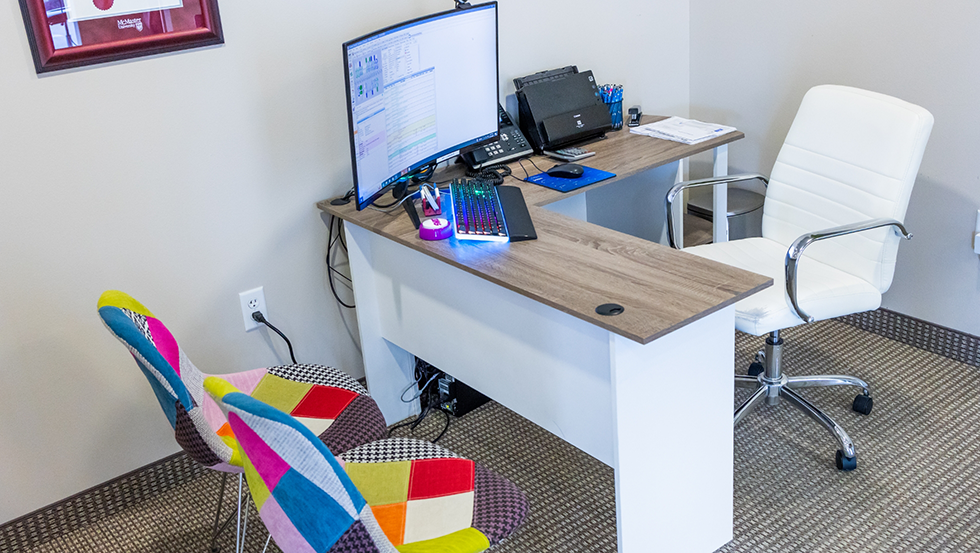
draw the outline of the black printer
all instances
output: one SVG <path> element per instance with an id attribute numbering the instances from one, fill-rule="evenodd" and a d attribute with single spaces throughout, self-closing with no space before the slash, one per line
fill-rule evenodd
<path id="1" fill-rule="evenodd" d="M 556 149 L 599 136 L 613 128 L 609 108 L 601 99 L 598 86 L 591 71 L 579 72 L 576 66 L 567 66 L 514 79 L 519 109 L 520 128 L 538 151 Z"/>

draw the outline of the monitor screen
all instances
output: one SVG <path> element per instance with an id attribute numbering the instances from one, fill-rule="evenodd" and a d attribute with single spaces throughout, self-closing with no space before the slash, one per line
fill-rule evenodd
<path id="1" fill-rule="evenodd" d="M 349 124 L 354 185 L 358 209 L 362 209 L 382 195 L 388 187 L 416 170 L 496 140 L 499 132 L 497 111 L 498 95 L 497 3 L 492 2 L 463 9 L 438 13 L 383 29 L 344 44 Z"/>

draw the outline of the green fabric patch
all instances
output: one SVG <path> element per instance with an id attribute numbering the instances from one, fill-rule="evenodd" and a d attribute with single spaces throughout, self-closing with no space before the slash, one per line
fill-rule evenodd
<path id="1" fill-rule="evenodd" d="M 488 538 L 477 529 L 470 527 L 435 539 L 420 541 L 402 545 L 395 547 L 401 553 L 478 553 L 489 549 L 490 545 Z"/>
<path id="2" fill-rule="evenodd" d="M 292 381 L 267 373 L 260 381 L 250 396 L 288 414 L 297 406 L 313 386 L 312 384 Z"/>
<path id="3" fill-rule="evenodd" d="M 378 506 L 406 502 L 408 497 L 409 480 L 412 461 L 401 461 L 399 462 L 377 463 L 347 463 L 344 468 L 369 505 Z"/>

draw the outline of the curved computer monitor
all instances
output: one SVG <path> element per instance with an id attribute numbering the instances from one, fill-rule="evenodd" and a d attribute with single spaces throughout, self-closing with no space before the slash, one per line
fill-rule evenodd
<path id="1" fill-rule="evenodd" d="M 420 169 L 491 142 L 498 138 L 498 64 L 497 3 L 491 2 L 422 17 L 383 29 L 345 43 L 343 49 L 345 59 L 349 126 L 354 186 L 358 210 L 368 206 L 395 184 Z"/>

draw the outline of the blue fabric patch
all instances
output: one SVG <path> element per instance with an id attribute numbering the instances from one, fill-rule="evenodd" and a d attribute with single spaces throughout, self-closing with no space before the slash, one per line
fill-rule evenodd
<path id="1" fill-rule="evenodd" d="M 281 478 L 272 493 L 273 497 L 299 532 L 315 551 L 326 552 L 339 540 L 355 520 L 328 494 L 301 475 L 294 469 L 290 468 Z"/>
<path id="2" fill-rule="evenodd" d="M 111 306 L 105 306 L 98 310 L 105 323 L 116 336 L 133 348 L 164 377 L 176 394 L 175 398 L 170 398 L 181 402 L 186 410 L 190 411 L 194 406 L 192 397 L 176 371 L 157 349 L 143 334 L 132 320 L 119 308 Z M 170 395 L 151 374 L 147 373 L 145 368 L 141 367 L 152 385 L 159 398 L 160 394 L 157 390 L 159 386 L 164 394 Z M 174 425 L 175 416 L 168 415 Z"/>
<path id="3" fill-rule="evenodd" d="M 148 380 L 155 395 L 159 403 L 170 423 L 171 427 L 176 428 L 176 401 L 170 393 L 161 385 L 157 379 L 141 362 L 137 360 L 137 364 Z"/>

